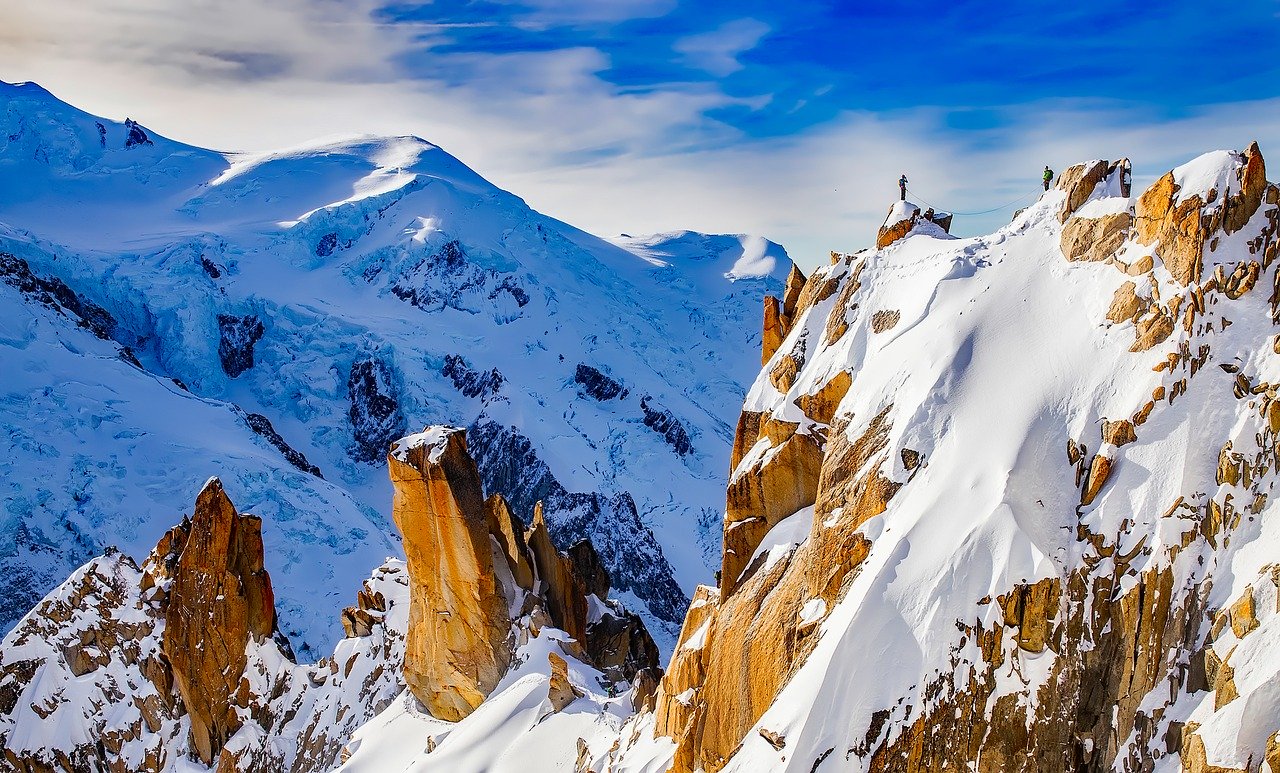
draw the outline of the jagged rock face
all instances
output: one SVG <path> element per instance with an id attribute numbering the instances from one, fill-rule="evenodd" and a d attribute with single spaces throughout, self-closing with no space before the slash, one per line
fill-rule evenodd
<path id="1" fill-rule="evenodd" d="M 576 368 L 574 378 L 575 382 L 582 386 L 585 393 L 594 399 L 602 402 L 615 399 L 625 398 L 629 392 L 621 383 L 593 367 L 580 362 Z"/>
<path id="2" fill-rule="evenodd" d="M 948 234 L 952 220 L 951 213 L 936 213 L 931 208 L 923 211 L 910 202 L 900 201 L 891 206 L 885 221 L 877 232 L 876 249 L 883 249 L 905 238 L 914 232 L 929 233 L 936 236 Z"/>
<path id="3" fill-rule="evenodd" d="M 761 436 L 751 447 L 746 465 L 740 464 L 730 481 L 726 504 L 724 547 L 721 575 L 723 586 L 731 591 L 748 565 L 762 537 L 779 522 L 802 508 L 812 505 L 816 498 L 822 456 L 818 440 L 810 433 L 799 433 L 797 425 L 770 420 L 761 428 Z"/>
<path id="4" fill-rule="evenodd" d="M 570 492 L 558 481 L 535 451 L 531 442 L 514 427 L 504 426 L 483 416 L 467 430 L 472 450 L 487 492 L 501 494 L 512 513 L 525 523 L 531 523 L 535 508 L 539 502 L 556 548 L 567 549 L 587 539 L 595 546 L 611 581 L 611 587 L 630 592 L 647 601 L 651 612 L 659 619 L 675 626 L 682 618 L 689 601 L 673 577 L 673 569 L 662 552 L 652 531 L 641 522 L 634 500 L 625 492 L 610 497 L 599 493 Z"/>
<path id="5" fill-rule="evenodd" d="M 391 442 L 405 433 L 406 423 L 400 408 L 390 368 L 379 359 L 369 358 L 352 362 L 348 379 L 349 419 L 352 427 L 354 442 L 351 452 L 353 458 L 363 461 L 372 461 L 382 458 Z"/>
<path id="6" fill-rule="evenodd" d="M 217 318 L 219 334 L 218 352 L 223 371 L 231 378 L 237 377 L 254 366 L 254 345 L 261 339 L 265 332 L 264 324 L 254 315 L 238 316 L 220 313 Z"/>
<path id="7" fill-rule="evenodd" d="M 1096 218 L 1073 217 L 1066 221 L 1061 238 L 1061 247 L 1065 257 L 1073 261 L 1103 261 L 1113 256 L 1128 237 L 1133 218 L 1129 213 L 1125 212 Z"/>
<path id="8" fill-rule="evenodd" d="M 18 770 L 113 771 L 170 770 L 194 763 L 215 764 L 220 771 L 304 773 L 332 769 L 350 732 L 384 707 L 403 687 L 397 676 L 403 657 L 408 597 L 403 563 L 394 560 L 376 571 L 342 621 L 360 638 L 340 646 L 334 657 L 311 665 L 295 666 L 287 646 L 274 633 L 269 579 L 262 567 L 257 518 L 237 514 L 215 479 L 201 493 L 193 517 L 165 534 L 140 569 L 129 557 L 114 552 L 91 561 L 29 613 L 0 645 L 0 744 L 8 764 Z"/>
<path id="9" fill-rule="evenodd" d="M 1059 177 L 1055 186 L 1066 194 L 1059 214 L 1059 222 L 1065 223 L 1069 217 L 1087 201 L 1098 184 L 1103 181 L 1115 168 L 1106 161 L 1095 160 L 1087 163 L 1074 165 L 1065 170 Z"/>
<path id="10" fill-rule="evenodd" d="M 174 555 L 162 650 L 172 670 L 174 683 L 191 718 L 191 743 L 201 761 L 213 765 L 229 737 L 240 727 L 241 721 L 233 706 L 247 660 L 246 648 L 251 640 L 261 641 L 270 637 L 275 631 L 274 595 L 264 566 L 260 518 L 238 514 L 216 478 L 211 480 L 198 496 L 191 524 L 184 535 L 179 529 L 167 535 L 167 554 Z"/>
<path id="11" fill-rule="evenodd" d="M 1184 196 L 1173 172 L 1165 174 L 1138 199 L 1136 215 L 1137 241 L 1144 245 L 1157 243 L 1157 253 L 1177 282 L 1184 286 L 1201 280 L 1205 250 L 1211 239 L 1218 233 L 1230 234 L 1244 226 L 1261 205 L 1266 187 L 1265 166 L 1258 145 L 1254 142 L 1244 154 L 1234 154 L 1238 165 L 1233 178 L 1220 179 L 1223 189 L 1211 187 L 1207 193 L 1193 193 Z"/>
<path id="12" fill-rule="evenodd" d="M 511 658 L 511 619 L 504 592 L 497 580 L 478 469 L 467 452 L 464 429 L 436 428 L 429 432 L 399 440 L 388 460 L 394 491 L 393 516 L 402 534 L 411 583 L 411 604 L 404 674 L 407 685 L 434 716 L 454 722 L 473 712 L 498 683 Z"/>
<path id="13" fill-rule="evenodd" d="M 639 618 L 608 599 L 610 575 L 589 540 L 577 543 L 566 554 L 556 550 L 538 502 L 531 529 L 524 531 L 503 497 L 496 494 L 483 501 L 479 471 L 467 451 L 465 430 L 435 426 L 397 442 L 389 459 L 395 492 L 394 514 L 404 537 L 411 587 L 404 681 L 434 716 L 456 722 L 474 710 L 498 683 L 510 661 L 513 644 L 513 613 L 536 609 L 536 616 L 566 632 L 588 661 L 601 670 L 612 683 L 632 679 L 638 671 L 658 668 L 658 650 Z M 348 612 L 353 632 L 363 625 L 358 610 Z"/>

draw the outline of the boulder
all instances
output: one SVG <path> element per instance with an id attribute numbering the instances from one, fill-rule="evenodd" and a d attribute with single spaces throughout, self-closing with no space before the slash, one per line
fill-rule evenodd
<path id="1" fill-rule="evenodd" d="M 1119 248 L 1128 237 L 1133 218 L 1127 211 L 1096 218 L 1073 217 L 1066 221 L 1061 234 L 1060 243 L 1063 254 L 1070 261 L 1103 261 L 1115 255 Z"/>
<path id="2" fill-rule="evenodd" d="M 548 698 L 554 711 L 558 713 L 578 698 L 583 696 L 582 692 L 571 684 L 568 678 L 568 665 L 564 658 L 553 652 L 547 653 L 551 670 L 548 688 Z"/>

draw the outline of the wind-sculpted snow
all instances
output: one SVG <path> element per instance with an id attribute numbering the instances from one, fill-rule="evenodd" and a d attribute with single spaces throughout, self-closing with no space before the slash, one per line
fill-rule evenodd
<path id="1" fill-rule="evenodd" d="M 400 553 L 390 526 L 384 461 L 387 441 L 428 424 L 474 425 L 481 417 L 517 432 L 574 503 L 547 512 L 558 543 L 590 535 L 613 551 L 609 569 L 664 647 L 669 646 L 691 588 L 710 577 L 719 552 L 718 522 L 734 418 L 759 352 L 758 311 L 763 294 L 778 291 L 789 265 L 784 250 L 760 238 L 682 233 L 607 242 L 534 212 L 433 145 L 413 137 L 369 138 L 263 154 L 230 156 L 180 144 L 146 129 L 91 116 L 59 102 L 35 85 L 0 85 L 0 179 L 24 182 L 0 187 L 0 248 L 7 277 L 0 332 L 0 409 L 10 445 L 3 461 L 2 626 L 11 623 L 79 564 L 112 543 L 137 558 L 186 504 L 180 493 L 216 472 L 237 502 L 263 516 L 268 550 L 287 558 L 275 574 L 281 625 L 302 657 L 326 650 L 338 633 L 331 609 L 382 558 Z M 624 382 L 629 395 L 598 401 L 574 378 L 581 363 Z M 126 525 L 108 514 L 133 513 Z M 136 132 L 148 141 L 125 146 Z"/>

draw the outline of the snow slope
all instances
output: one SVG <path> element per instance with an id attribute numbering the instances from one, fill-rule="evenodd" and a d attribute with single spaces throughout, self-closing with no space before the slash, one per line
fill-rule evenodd
<path id="1" fill-rule="evenodd" d="M 1275 355 L 1277 198 L 1273 187 L 1255 215 L 1235 233 L 1212 232 L 1205 245 L 1202 283 L 1182 288 L 1159 259 L 1173 247 L 1124 241 L 1112 262 L 1067 262 L 1061 248 L 1063 191 L 1053 190 L 993 235 L 957 240 L 915 234 L 882 250 L 864 250 L 816 271 L 809 284 L 838 283 L 803 313 L 749 392 L 744 410 L 800 425 L 800 432 L 841 432 L 848 443 L 866 442 L 871 427 L 885 427 L 887 443 L 849 476 L 880 475 L 901 486 L 884 511 L 857 527 L 870 546 L 830 613 L 815 599 L 800 608 L 797 627 L 822 619 L 818 641 L 725 763 L 724 771 L 851 771 L 966 766 L 980 749 L 988 756 L 974 769 L 1096 769 L 1095 750 L 1111 748 L 1116 770 L 1274 770 L 1280 700 L 1276 655 L 1280 512 L 1275 495 L 1280 358 Z M 1198 195 L 1208 211 L 1241 190 L 1242 153 L 1209 153 L 1174 171 L 1177 202 Z M 620 751 L 598 758 L 593 771 L 665 771 L 677 751 L 642 715 L 623 731 Z M 1046 626 L 1064 638 L 1020 647 L 1000 597 L 1040 582 L 1059 582 L 1063 599 L 1048 606 Z M 1068 679 L 1093 667 L 1090 652 L 1131 634 L 1136 640 L 1115 655 L 1129 683 L 1113 705 L 1084 708 L 1089 692 L 1113 687 Z M 1148 349 L 1136 343 L 1147 316 L 1111 318 L 1126 285 L 1175 309 L 1169 337 Z M 795 404 L 844 371 L 853 377 L 830 428 L 812 423 Z M 1097 499 L 1084 505 L 1072 450 L 1105 459 L 1110 471 Z M 1063 704 L 1071 709 L 1057 724 L 1082 734 L 1095 709 L 1112 737 L 1075 735 L 1060 748 L 1037 736 Z M 1104 179 L 1078 211 L 1090 217 L 1134 211 Z M 1003 763 L 984 727 L 999 727 L 1001 713 L 1025 734 Z M 813 515 L 803 510 L 775 527 L 759 550 L 786 552 L 795 542 L 792 522 Z M 802 363 L 793 385 L 783 394 L 770 373 L 788 355 Z M 1106 442 L 1105 425 L 1138 416 L 1135 438 Z M 979 635 L 1005 629 L 995 661 Z M 810 541 L 840 520 L 837 513 L 805 530 Z M 1090 628 L 1089 611 L 1114 615 L 1102 630 Z M 973 701 L 978 719 L 961 713 Z"/>
<path id="2" fill-rule="evenodd" d="M 2 461 L 0 622 L 8 627 L 64 576 L 110 543 L 139 558 L 186 506 L 207 476 L 218 474 L 237 503 L 263 517 L 282 625 L 303 657 L 328 651 L 338 633 L 332 612 L 371 568 L 400 550 L 388 516 L 391 497 L 383 461 L 388 441 L 429 423 L 471 424 L 471 443 L 489 491 L 502 491 L 525 520 L 540 498 L 559 543 L 590 536 L 601 549 L 619 595 L 643 612 L 661 646 L 669 646 L 693 585 L 707 579 L 718 554 L 723 483 L 737 406 L 757 362 L 760 298 L 779 289 L 791 265 L 783 249 L 762 239 L 682 233 L 608 242 L 536 213 L 438 148 L 415 137 L 367 138 L 256 155 L 230 155 L 194 148 L 73 109 L 33 84 L 0 84 L 0 295 L 0 422 L 9 440 Z"/>

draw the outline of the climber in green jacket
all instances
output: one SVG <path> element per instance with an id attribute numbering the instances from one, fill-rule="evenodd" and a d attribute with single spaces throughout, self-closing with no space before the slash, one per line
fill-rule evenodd
<path id="1" fill-rule="evenodd" d="M 1043 176 L 1044 191 L 1049 191 L 1050 185 L 1054 178 L 1054 173 L 1047 164 L 1044 169 Z"/>

